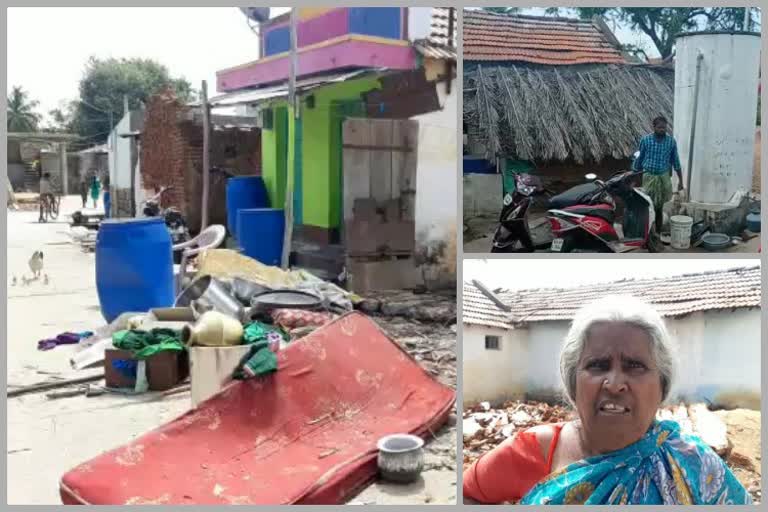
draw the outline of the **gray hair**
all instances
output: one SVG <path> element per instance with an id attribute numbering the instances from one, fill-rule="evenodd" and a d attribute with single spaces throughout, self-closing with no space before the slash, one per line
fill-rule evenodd
<path id="1" fill-rule="evenodd" d="M 675 375 L 675 348 L 671 337 L 660 314 L 647 303 L 630 296 L 607 296 L 586 305 L 578 311 L 564 340 L 560 355 L 560 372 L 566 399 L 575 407 L 576 383 L 576 370 L 591 328 L 597 323 L 614 322 L 626 323 L 644 330 L 649 336 L 651 343 L 651 355 L 661 375 L 662 402 L 668 399 Z"/>

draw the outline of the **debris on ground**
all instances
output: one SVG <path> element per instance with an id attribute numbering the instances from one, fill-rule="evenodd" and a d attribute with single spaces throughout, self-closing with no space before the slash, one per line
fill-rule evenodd
<path id="1" fill-rule="evenodd" d="M 761 412 L 748 409 L 735 409 L 731 410 L 719 410 L 712 413 L 724 422 L 727 428 L 727 435 L 731 450 L 725 461 L 739 480 L 748 489 L 756 505 L 761 502 Z"/>
<path id="2" fill-rule="evenodd" d="M 550 405 L 544 402 L 530 401 L 507 401 L 499 408 L 492 408 L 488 402 L 482 402 L 475 406 L 466 409 L 463 415 L 463 425 L 464 449 L 463 456 L 465 468 L 486 452 L 493 448 L 517 432 L 542 424 L 563 422 L 572 418 L 573 414 L 568 408 L 561 405 Z"/>

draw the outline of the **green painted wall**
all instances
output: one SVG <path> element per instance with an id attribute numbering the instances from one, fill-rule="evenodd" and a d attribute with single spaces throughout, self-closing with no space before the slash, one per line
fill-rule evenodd
<path id="1" fill-rule="evenodd" d="M 285 106 L 276 105 L 272 107 L 273 113 L 273 130 L 262 129 L 262 175 L 268 192 L 271 208 L 283 208 L 287 171 L 287 148 L 288 112 Z"/>
<path id="2" fill-rule="evenodd" d="M 340 157 L 342 115 L 332 110 L 332 102 L 342 100 L 359 100 L 361 93 L 380 88 L 380 82 L 373 77 L 357 80 L 334 84 L 314 91 L 315 107 L 311 109 L 305 108 L 302 113 L 303 131 L 303 162 L 304 224 L 326 228 L 336 228 L 340 226 L 342 193 L 340 184 L 342 163 Z"/>
<path id="3" fill-rule="evenodd" d="M 306 99 L 302 111 L 302 170 L 303 224 L 329 229 L 339 227 L 341 222 L 342 205 L 341 174 L 342 170 L 341 151 L 341 126 L 344 116 L 332 109 L 334 102 L 359 100 L 362 93 L 381 88 L 377 78 L 364 78 L 330 85 L 313 91 L 315 106 L 311 109 L 306 107 Z M 285 101 L 273 104 L 275 112 L 275 130 L 263 130 L 262 136 L 263 174 L 273 207 L 283 208 L 284 203 L 286 168 L 292 169 L 294 164 L 294 144 L 286 141 L 293 141 L 294 125 L 292 113 Z M 285 131 L 280 133 L 279 122 L 285 123 Z M 286 150 L 282 144 L 288 144 Z"/>

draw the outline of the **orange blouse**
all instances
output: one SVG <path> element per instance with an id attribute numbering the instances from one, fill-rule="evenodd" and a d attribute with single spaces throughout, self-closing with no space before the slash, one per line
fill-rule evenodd
<path id="1" fill-rule="evenodd" d="M 554 430 L 546 461 L 542 454 L 541 446 L 535 433 L 528 431 L 520 432 L 485 454 L 472 464 L 463 474 L 463 495 L 484 504 L 496 504 L 519 501 L 528 491 L 551 472 L 553 455 L 564 423 L 547 425 Z"/>

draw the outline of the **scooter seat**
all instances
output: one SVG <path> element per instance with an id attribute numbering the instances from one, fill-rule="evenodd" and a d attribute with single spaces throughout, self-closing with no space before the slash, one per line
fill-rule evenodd
<path id="1" fill-rule="evenodd" d="M 585 203 L 586 200 L 600 189 L 599 185 L 595 183 L 585 183 L 571 188 L 562 193 L 552 197 L 549 202 L 550 209 L 560 209 Z"/>
<path id="2" fill-rule="evenodd" d="M 601 218 L 610 224 L 613 224 L 615 217 L 615 212 L 613 209 L 603 208 L 599 208 L 592 206 L 573 206 L 575 207 L 566 208 L 565 211 L 576 214 L 585 215 Z"/>

